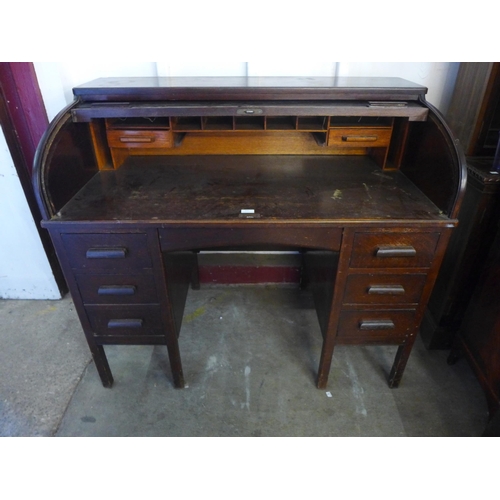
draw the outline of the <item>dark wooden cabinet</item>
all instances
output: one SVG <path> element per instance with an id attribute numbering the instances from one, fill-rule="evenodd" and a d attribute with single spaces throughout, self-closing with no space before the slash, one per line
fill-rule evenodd
<path id="1" fill-rule="evenodd" d="M 495 235 L 498 221 L 500 217 L 500 174 L 492 173 L 493 158 L 499 140 L 500 126 L 500 63 L 461 63 L 450 107 L 446 117 L 448 124 L 460 141 L 466 154 L 468 179 L 466 191 L 459 216 L 460 224 L 453 234 L 422 324 L 421 333 L 427 347 L 433 349 L 449 349 L 452 345 L 454 336 L 459 329 L 467 307 L 477 282 Z"/>
<path id="2" fill-rule="evenodd" d="M 488 255 L 482 267 L 480 274 L 457 335 L 454 340 L 454 345 L 450 355 L 450 362 L 455 362 L 461 354 L 465 354 L 484 390 L 488 404 L 490 416 L 494 416 L 500 408 L 500 309 L 499 305 L 500 289 L 500 227 L 498 227 Z"/>
<path id="3" fill-rule="evenodd" d="M 283 78 L 149 78 L 140 79 L 101 79 L 74 89 L 75 101 L 57 116 L 39 146 L 34 171 L 34 185 L 44 217 L 43 226 L 50 231 L 103 385 L 110 386 L 113 380 L 104 350 L 106 344 L 166 344 L 176 388 L 185 386 L 178 343 L 188 286 L 197 287 L 197 253 L 201 250 L 240 248 L 255 250 L 266 248 L 292 249 L 303 254 L 304 272 L 315 302 L 323 343 L 316 386 L 326 388 L 334 347 L 338 344 L 391 344 L 399 346 L 389 381 L 391 388 L 399 385 L 456 220 L 465 184 L 465 158 L 440 114 L 425 99 L 426 88 L 401 79 Z"/>

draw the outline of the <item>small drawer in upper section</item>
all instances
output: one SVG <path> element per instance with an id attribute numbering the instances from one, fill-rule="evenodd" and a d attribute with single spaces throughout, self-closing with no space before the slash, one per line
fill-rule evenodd
<path id="1" fill-rule="evenodd" d="M 441 233 L 431 233 L 419 232 L 415 233 L 395 232 L 393 233 L 357 233 L 354 238 L 353 250 L 350 263 L 350 268 L 393 268 L 418 267 L 427 268 L 431 265 L 439 238 Z"/>
<path id="2" fill-rule="evenodd" d="M 107 135 L 108 143 L 111 148 L 139 148 L 143 149 L 154 148 L 168 148 L 173 147 L 173 136 L 171 130 L 155 130 L 129 129 L 125 130 L 117 129 L 107 129 Z"/>
<path id="3" fill-rule="evenodd" d="M 68 259 L 72 268 L 77 269 L 85 269 L 90 271 L 111 272 L 116 269 L 125 270 L 131 273 L 151 268 L 152 264 L 148 249 L 147 234 L 113 233 L 109 234 L 61 234 L 65 246 Z"/>
<path id="4" fill-rule="evenodd" d="M 392 127 L 337 127 L 328 129 L 327 145 L 343 148 L 370 147 L 385 147 L 389 146 L 392 132 Z"/>

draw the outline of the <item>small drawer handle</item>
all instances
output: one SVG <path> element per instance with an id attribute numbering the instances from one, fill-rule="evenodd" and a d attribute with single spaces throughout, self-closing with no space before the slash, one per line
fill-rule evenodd
<path id="1" fill-rule="evenodd" d="M 391 320 L 362 320 L 359 325 L 360 330 L 379 330 L 394 329 L 396 324 Z"/>
<path id="2" fill-rule="evenodd" d="M 127 248 L 91 248 L 87 250 L 86 255 L 86 259 L 110 259 L 125 258 L 127 253 Z"/>
<path id="3" fill-rule="evenodd" d="M 105 296 L 111 295 L 114 296 L 116 295 L 121 296 L 135 295 L 136 291 L 136 287 L 133 285 L 101 285 L 98 290 L 98 295 Z"/>
<path id="4" fill-rule="evenodd" d="M 378 140 L 378 136 L 372 135 L 361 135 L 357 136 L 342 136 L 341 138 L 343 142 L 374 142 Z"/>
<path id="5" fill-rule="evenodd" d="M 412 257 L 416 256 L 416 251 L 414 247 L 410 246 L 379 246 L 376 251 L 376 257 L 382 258 L 395 257 Z"/>
<path id="6" fill-rule="evenodd" d="M 116 328 L 142 328 L 143 324 L 143 320 L 141 319 L 110 319 L 107 326 L 111 329 Z"/>
<path id="7" fill-rule="evenodd" d="M 121 137 L 119 138 L 120 142 L 125 143 L 151 143 L 155 141 L 155 137 L 145 136 L 136 136 L 134 137 Z"/>
<path id="8" fill-rule="evenodd" d="M 402 295 L 406 292 L 402 285 L 373 285 L 368 287 L 368 294 L 379 295 Z"/>

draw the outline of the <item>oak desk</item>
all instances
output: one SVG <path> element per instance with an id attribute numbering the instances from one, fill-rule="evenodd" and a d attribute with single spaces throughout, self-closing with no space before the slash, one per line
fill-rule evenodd
<path id="1" fill-rule="evenodd" d="M 464 156 L 439 113 L 425 99 L 426 88 L 397 78 L 127 78 L 98 80 L 74 89 L 75 101 L 56 117 L 39 145 L 34 171 L 34 185 L 44 217 L 43 226 L 49 230 L 103 384 L 111 387 L 113 380 L 103 347 L 108 344 L 166 344 L 176 388 L 185 386 L 178 342 L 188 285 L 197 286 L 197 251 L 229 248 L 297 250 L 302 253 L 305 276 L 313 294 L 323 341 L 316 386 L 325 389 L 335 344 L 393 344 L 399 346 L 389 381 L 391 388 L 399 384 L 458 213 L 465 182 Z"/>

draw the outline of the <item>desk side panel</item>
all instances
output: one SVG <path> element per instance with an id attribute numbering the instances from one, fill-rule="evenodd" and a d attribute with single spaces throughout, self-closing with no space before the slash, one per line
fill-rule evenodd
<path id="1" fill-rule="evenodd" d="M 71 110 L 75 103 L 62 110 L 53 121 L 41 140 L 36 153 L 33 172 L 33 185 L 42 214 L 46 221 L 57 213 L 93 176 L 98 170 L 88 124 L 74 123 L 71 117 Z"/>
<path id="2" fill-rule="evenodd" d="M 400 170 L 445 214 L 452 219 L 457 217 L 460 206 L 465 190 L 466 177 L 467 175 L 465 157 L 460 145 L 438 111 L 428 103 L 429 113 L 427 121 L 412 124 L 409 133 L 408 142 Z"/>

